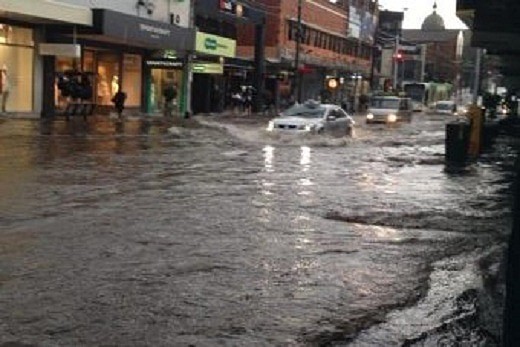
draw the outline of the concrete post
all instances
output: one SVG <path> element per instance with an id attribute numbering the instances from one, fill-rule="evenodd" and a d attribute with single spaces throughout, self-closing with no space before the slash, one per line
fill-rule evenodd
<path id="1" fill-rule="evenodd" d="M 481 68 L 482 50 L 481 48 L 477 48 L 477 52 L 475 68 L 475 76 L 473 86 L 473 104 L 477 104 L 479 94 L 480 90 L 480 82 Z"/>
<path id="2" fill-rule="evenodd" d="M 394 71 L 393 72 L 393 85 L 394 93 L 397 89 L 398 69 L 399 67 L 397 58 L 399 47 L 399 43 L 400 39 L 399 38 L 399 34 L 397 34 L 395 38 L 395 44 L 393 60 Z"/>
<path id="3" fill-rule="evenodd" d="M 55 56 L 43 56 L 43 92 L 41 114 L 41 118 L 49 118 L 55 116 L 54 94 L 55 90 L 54 88 L 55 80 Z"/>

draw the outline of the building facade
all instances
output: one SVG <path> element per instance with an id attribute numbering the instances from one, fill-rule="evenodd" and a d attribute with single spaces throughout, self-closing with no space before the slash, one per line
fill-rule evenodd
<path id="1" fill-rule="evenodd" d="M 298 0 L 258 0 L 254 2 L 266 12 L 266 56 L 267 60 L 266 89 L 275 94 L 282 101 L 291 97 L 295 88 L 293 75 L 296 71 L 301 75 L 302 91 L 302 99 L 322 97 L 337 99 L 343 98 L 354 85 L 362 85 L 357 77 L 362 76 L 366 81 L 370 75 L 372 50 L 378 10 L 377 1 L 343 1 L 333 2 L 325 0 L 308 0 L 302 2 L 301 19 L 301 31 L 298 30 Z M 252 55 L 252 32 L 244 28 L 239 31 L 238 40 L 238 55 L 248 60 Z M 329 78 L 337 78 L 339 82 L 336 90 L 329 90 L 326 83 Z M 299 66 L 295 68 L 296 49 L 298 36 L 300 37 Z"/>
<path id="2" fill-rule="evenodd" d="M 198 0 L 195 4 L 195 25 L 198 30 L 195 48 L 196 61 L 200 64 L 216 64 L 220 68 L 209 71 L 194 70 L 193 83 L 193 98 L 192 107 L 194 113 L 220 112 L 232 105 L 231 95 L 246 87 L 253 87 L 261 92 L 255 95 L 262 94 L 261 90 L 263 86 L 258 84 L 257 73 L 262 69 L 263 59 L 263 33 L 265 21 L 265 13 L 251 4 L 242 3 L 232 0 Z M 253 44 L 253 54 L 250 60 L 238 59 L 236 53 L 237 37 L 241 27 L 251 31 Z M 209 40 L 213 43 L 208 45 Z"/>
<path id="3" fill-rule="evenodd" d="M 419 47 L 422 54 L 410 55 L 405 54 L 404 71 L 405 78 L 423 82 L 432 82 L 449 83 L 455 85 L 460 77 L 461 60 L 464 49 L 469 43 L 469 40 L 465 40 L 465 34 L 463 30 L 453 29 L 446 29 L 443 18 L 436 12 L 437 6 L 435 3 L 434 8 L 432 13 L 424 19 L 421 29 L 415 29 L 403 30 L 403 36 L 404 40 Z M 418 68 L 419 63 L 424 66 Z"/>
<path id="4" fill-rule="evenodd" d="M 44 118 L 64 111 L 71 98 L 71 89 L 63 82 L 72 80 L 83 86 L 88 85 L 90 90 L 83 98 L 96 105 L 99 112 L 110 109 L 112 98 L 119 89 L 127 94 L 126 107 L 141 112 L 150 112 L 159 107 L 161 98 L 161 90 L 166 83 L 181 83 L 182 56 L 188 51 L 193 50 L 195 31 L 187 28 L 189 21 L 189 1 L 175 2 L 164 0 L 142 0 L 138 1 L 112 0 L 91 1 L 87 0 L 25 1 L 0 1 L 0 30 L 4 36 L 0 40 L 0 65 L 6 67 L 8 92 L 5 108 L 7 112 L 19 112 L 40 113 Z"/>

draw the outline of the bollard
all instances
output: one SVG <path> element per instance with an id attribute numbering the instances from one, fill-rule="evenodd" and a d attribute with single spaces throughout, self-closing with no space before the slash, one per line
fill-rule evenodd
<path id="1" fill-rule="evenodd" d="M 468 156 L 468 149 L 469 131 L 470 127 L 468 123 L 462 122 L 454 122 L 446 124 L 445 152 L 445 156 L 446 162 L 454 164 L 465 164 Z"/>
<path id="2" fill-rule="evenodd" d="M 468 151 L 469 155 L 475 158 L 479 156 L 482 150 L 482 143 L 484 123 L 484 109 L 480 107 L 475 105 L 471 105 L 468 110 L 467 116 L 470 121 L 471 127 L 469 142 L 469 146 Z"/>

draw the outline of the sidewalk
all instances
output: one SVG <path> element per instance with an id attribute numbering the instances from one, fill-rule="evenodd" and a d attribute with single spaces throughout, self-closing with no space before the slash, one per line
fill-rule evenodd
<path id="1" fill-rule="evenodd" d="M 87 124 L 108 122 L 119 123 L 132 123 L 136 122 L 149 123 L 171 127 L 194 128 L 204 127 L 199 120 L 210 118 L 215 121 L 230 122 L 244 125 L 257 124 L 260 122 L 267 122 L 276 116 L 275 114 L 263 113 L 255 113 L 249 114 L 241 113 L 236 113 L 232 111 L 226 111 L 219 113 L 202 113 L 194 115 L 189 118 L 185 118 L 178 113 L 176 113 L 171 116 L 165 116 L 161 113 L 145 113 L 127 110 L 123 112 L 123 117 L 120 119 L 116 113 L 112 112 L 109 114 L 94 114 L 87 117 L 86 121 L 80 116 L 72 116 L 68 119 L 63 115 L 57 115 L 53 117 L 43 118 L 37 113 L 12 113 L 0 114 L 0 125 L 6 121 L 14 121 L 18 120 L 23 121 L 58 122 L 69 122 L 72 124 L 78 124 L 83 123 Z"/>

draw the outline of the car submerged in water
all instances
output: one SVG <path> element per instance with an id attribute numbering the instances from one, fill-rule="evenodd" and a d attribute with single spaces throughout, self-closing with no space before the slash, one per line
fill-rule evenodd
<path id="1" fill-rule="evenodd" d="M 402 121 L 411 121 L 412 118 L 413 108 L 412 102 L 410 98 L 405 98 L 393 96 L 377 96 L 375 97 L 371 98 L 366 117 L 366 124 L 379 123 L 394 123 Z"/>
<path id="2" fill-rule="evenodd" d="M 343 136 L 346 135 L 352 135 L 352 130 L 355 123 L 354 119 L 339 106 L 332 104 L 322 104 L 314 100 L 310 100 L 302 104 L 296 104 L 284 111 L 277 117 L 268 122 L 267 132 L 290 134 L 322 134 L 324 133 Z"/>

